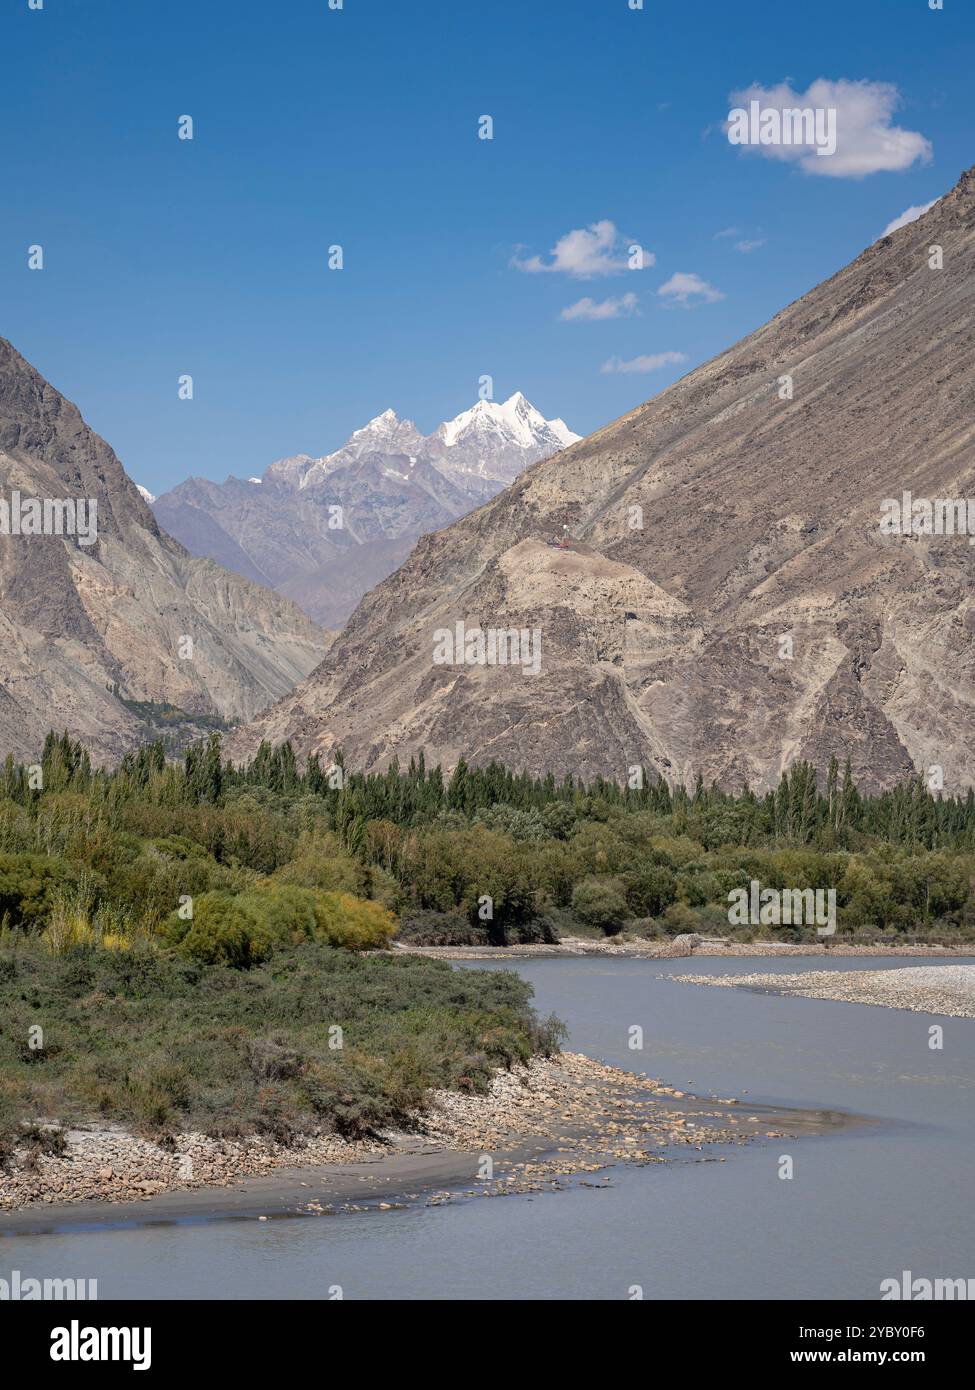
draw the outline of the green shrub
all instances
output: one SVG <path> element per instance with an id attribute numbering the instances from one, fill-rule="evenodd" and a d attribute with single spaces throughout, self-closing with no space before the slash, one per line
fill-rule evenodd
<path id="1" fill-rule="evenodd" d="M 591 877 L 581 881 L 574 889 L 571 904 L 573 913 L 586 925 L 601 930 L 607 934 L 614 934 L 620 930 L 628 914 L 627 900 L 622 881 L 616 878 L 605 878 Z"/>
<path id="2" fill-rule="evenodd" d="M 11 925 L 31 928 L 43 924 L 57 898 L 76 887 L 82 875 L 80 870 L 57 859 L 38 854 L 0 854 L 0 917 L 9 916 Z"/>
<path id="3" fill-rule="evenodd" d="M 630 915 L 637 917 L 657 917 L 676 899 L 677 889 L 675 877 L 670 869 L 662 865 L 646 864 L 625 877 L 625 888 L 626 900 Z"/>
<path id="4" fill-rule="evenodd" d="M 239 969 L 248 968 L 267 959 L 273 947 L 271 935 L 250 910 L 245 895 L 233 896 L 220 892 L 206 894 L 194 901 L 192 921 L 184 922 L 174 913 L 167 925 L 169 938 L 177 944 L 181 953 L 189 959 L 206 965 L 223 964 Z"/>
<path id="5" fill-rule="evenodd" d="M 282 945 L 268 961 L 243 972 L 221 963 L 200 964 L 160 949 L 115 952 L 88 948 L 54 958 L 33 943 L 20 944 L 16 956 L 0 951 L 0 962 L 14 961 L 14 971 L 0 970 L 0 1148 L 19 1145 L 24 1123 L 108 1121 L 123 1124 L 160 1139 L 185 1128 L 227 1137 L 263 1132 L 285 1141 L 330 1125 L 349 1134 L 373 1132 L 409 1122 L 411 1113 L 424 1107 L 428 1088 L 477 1089 L 487 1086 L 493 1068 L 559 1046 L 559 1025 L 534 1017 L 527 982 L 507 972 L 457 972 L 445 964 L 420 958 L 357 953 L 308 940 L 298 946 Z M 57 1045 L 42 1061 L 26 1059 L 20 1041 L 38 1017 L 57 1019 Z M 332 1049 L 332 1029 L 342 1028 L 344 1047 Z"/>
<path id="6" fill-rule="evenodd" d="M 660 920 L 660 924 L 666 935 L 673 936 L 690 933 L 696 933 L 704 931 L 701 914 L 682 902 L 675 902 L 668 907 Z"/>
<path id="7" fill-rule="evenodd" d="M 341 893 L 324 893 L 286 883 L 267 880 L 248 891 L 235 896 L 222 892 L 206 893 L 194 901 L 192 920 L 182 920 L 177 912 L 170 915 L 163 935 L 187 958 L 205 964 L 223 964 L 246 969 L 269 958 L 274 949 L 316 939 L 354 951 L 387 946 L 396 929 L 396 917 L 379 904 Z"/>
<path id="8" fill-rule="evenodd" d="M 337 835 L 315 831 L 302 834 L 297 844 L 293 858 L 276 871 L 274 880 L 307 888 L 351 893 L 361 895 L 367 889 L 368 871 L 365 865 L 347 853 Z"/>
<path id="9" fill-rule="evenodd" d="M 401 918 L 397 935 L 399 941 L 422 946 L 485 946 L 489 944 L 488 934 L 483 923 L 474 926 L 465 914 L 458 912 L 441 912 L 425 909 L 411 909 Z"/>

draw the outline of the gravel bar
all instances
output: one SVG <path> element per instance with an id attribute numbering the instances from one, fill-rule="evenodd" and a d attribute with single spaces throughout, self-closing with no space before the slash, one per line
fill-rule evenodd
<path id="1" fill-rule="evenodd" d="M 818 971 L 799 974 L 754 974 L 735 976 L 686 975 L 669 977 L 685 983 L 724 987 L 747 987 L 765 989 L 784 994 L 867 1004 L 952 1017 L 975 1018 L 975 965 L 955 964 L 844 972 Z"/>

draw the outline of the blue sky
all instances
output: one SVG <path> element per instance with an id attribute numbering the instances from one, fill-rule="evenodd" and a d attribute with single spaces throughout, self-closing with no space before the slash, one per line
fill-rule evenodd
<path id="1" fill-rule="evenodd" d="M 630 409 L 756 326 L 859 253 L 901 212 L 943 194 L 975 159 L 971 102 L 975 12 L 965 0 L 931 11 L 926 0 L 816 0 L 815 6 L 648 0 L 642 12 L 619 0 L 348 0 L 336 12 L 323 0 L 208 0 L 204 6 L 134 0 L 7 0 L 0 21 L 4 199 L 0 224 L 0 329 L 113 445 L 131 475 L 157 493 L 189 474 L 249 476 L 288 452 L 326 453 L 388 405 L 427 430 L 474 402 L 479 377 L 490 373 L 499 400 L 519 388 L 543 411 L 585 434 Z M 722 128 L 733 92 L 788 82 L 800 94 L 818 79 L 893 86 L 896 168 L 840 178 L 731 146 Z M 642 270 L 581 277 L 576 271 L 613 269 L 628 243 L 640 243 L 656 260 Z M 600 305 L 634 295 L 595 320 L 559 316 L 583 298 Z M 585 236 L 550 254 L 564 236 L 600 224 L 607 251 L 594 257 Z M 659 294 L 674 275 L 694 275 L 715 293 Z M 650 371 L 600 369 L 678 353 Z M 44 246 L 44 270 L 27 270 L 27 247 Z M 342 244 L 345 268 L 328 271 L 328 246 Z M 194 140 L 177 139 L 178 117 L 193 116 Z M 478 117 L 493 116 L 494 140 L 477 139 Z M 193 375 L 194 400 L 178 400 L 177 380 Z M 880 88 L 865 90 L 871 120 Z"/>

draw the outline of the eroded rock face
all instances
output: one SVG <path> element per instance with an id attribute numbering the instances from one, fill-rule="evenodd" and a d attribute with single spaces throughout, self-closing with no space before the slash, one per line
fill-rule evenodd
<path id="1" fill-rule="evenodd" d="M 87 427 L 77 409 L 40 376 L 5 340 L 0 339 L 0 495 L 9 507 L 15 491 L 24 498 L 96 501 L 97 538 L 92 545 L 78 544 L 78 536 L 0 534 L 0 752 L 31 760 L 39 753 L 46 731 L 54 725 L 84 739 L 96 757 L 110 759 L 141 740 L 145 728 L 115 693 L 132 701 L 170 704 L 192 715 L 216 716 L 231 721 L 248 720 L 305 676 L 327 651 L 328 637 L 287 599 L 192 556 L 162 530 L 110 447 Z"/>
<path id="2" fill-rule="evenodd" d="M 949 792 L 975 783 L 975 551 L 965 536 L 881 534 L 881 503 L 909 488 L 917 498 L 975 498 L 975 172 L 971 171 L 926 216 L 876 243 L 836 276 L 778 314 L 769 324 L 630 414 L 529 470 L 489 504 L 418 544 L 403 566 L 363 600 L 322 667 L 234 741 L 234 754 L 252 754 L 261 738 L 293 738 L 299 750 L 344 748 L 350 765 L 374 769 L 422 750 L 429 761 L 503 761 L 533 771 L 621 777 L 638 762 L 668 778 L 769 787 L 796 758 L 851 757 L 856 777 L 868 788 L 892 785 L 914 768 L 941 764 Z M 541 629 L 541 674 L 500 666 L 435 665 L 430 634 L 456 624 Z M 943 270 L 928 266 L 931 246 L 943 247 Z M 780 377 L 792 377 L 793 399 L 780 398 Z M 565 528 L 574 539 L 566 551 L 552 547 Z"/>

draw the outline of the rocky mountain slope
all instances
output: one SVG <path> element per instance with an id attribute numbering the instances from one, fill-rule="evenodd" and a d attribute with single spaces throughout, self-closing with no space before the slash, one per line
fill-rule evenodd
<path id="1" fill-rule="evenodd" d="M 233 741 L 236 756 L 252 752 L 261 738 L 292 738 L 300 752 L 344 748 L 348 764 L 373 769 L 423 749 L 428 761 L 501 760 L 518 768 L 621 777 L 639 762 L 669 778 L 769 787 L 792 760 L 850 756 L 858 781 L 869 789 L 893 784 L 914 769 L 941 768 L 948 792 L 975 784 L 975 549 L 965 535 L 884 534 L 879 523 L 885 499 L 975 497 L 975 174 L 973 169 L 921 219 L 878 241 L 838 274 L 779 313 L 771 322 L 628 415 L 528 471 L 478 511 L 421 540 L 403 566 L 362 601 L 323 667 Z M 501 664 L 436 664 L 436 635 L 462 621 L 469 627 L 540 630 L 540 674 Z M 565 527 L 574 539 L 566 551 L 550 544 Z M 943 268 L 931 268 L 932 247 L 942 247 Z"/>
<path id="2" fill-rule="evenodd" d="M 341 449 L 320 458 L 300 454 L 271 463 L 261 480 L 229 477 L 222 485 L 193 477 L 154 501 L 153 510 L 159 522 L 194 554 L 210 556 L 224 566 L 294 598 L 310 615 L 330 627 L 341 626 L 363 594 L 402 563 L 418 536 L 445 526 L 497 492 L 527 466 L 577 439 L 561 420 L 547 421 L 518 393 L 503 403 L 483 401 L 426 437 L 410 422 L 387 410 L 352 435 Z"/>
<path id="3" fill-rule="evenodd" d="M 322 660 L 329 638 L 290 601 L 190 554 L 162 530 L 110 447 L 86 425 L 77 409 L 37 373 L 7 341 L 0 339 L 0 522 L 22 512 L 27 499 L 90 500 L 96 503 L 94 544 L 80 544 L 80 534 L 16 534 L 14 524 L 0 525 L 0 753 L 33 758 L 52 724 L 83 738 L 96 756 L 111 758 L 141 740 L 147 728 L 135 705 L 168 705 L 200 720 L 246 721 L 291 687 Z"/>

